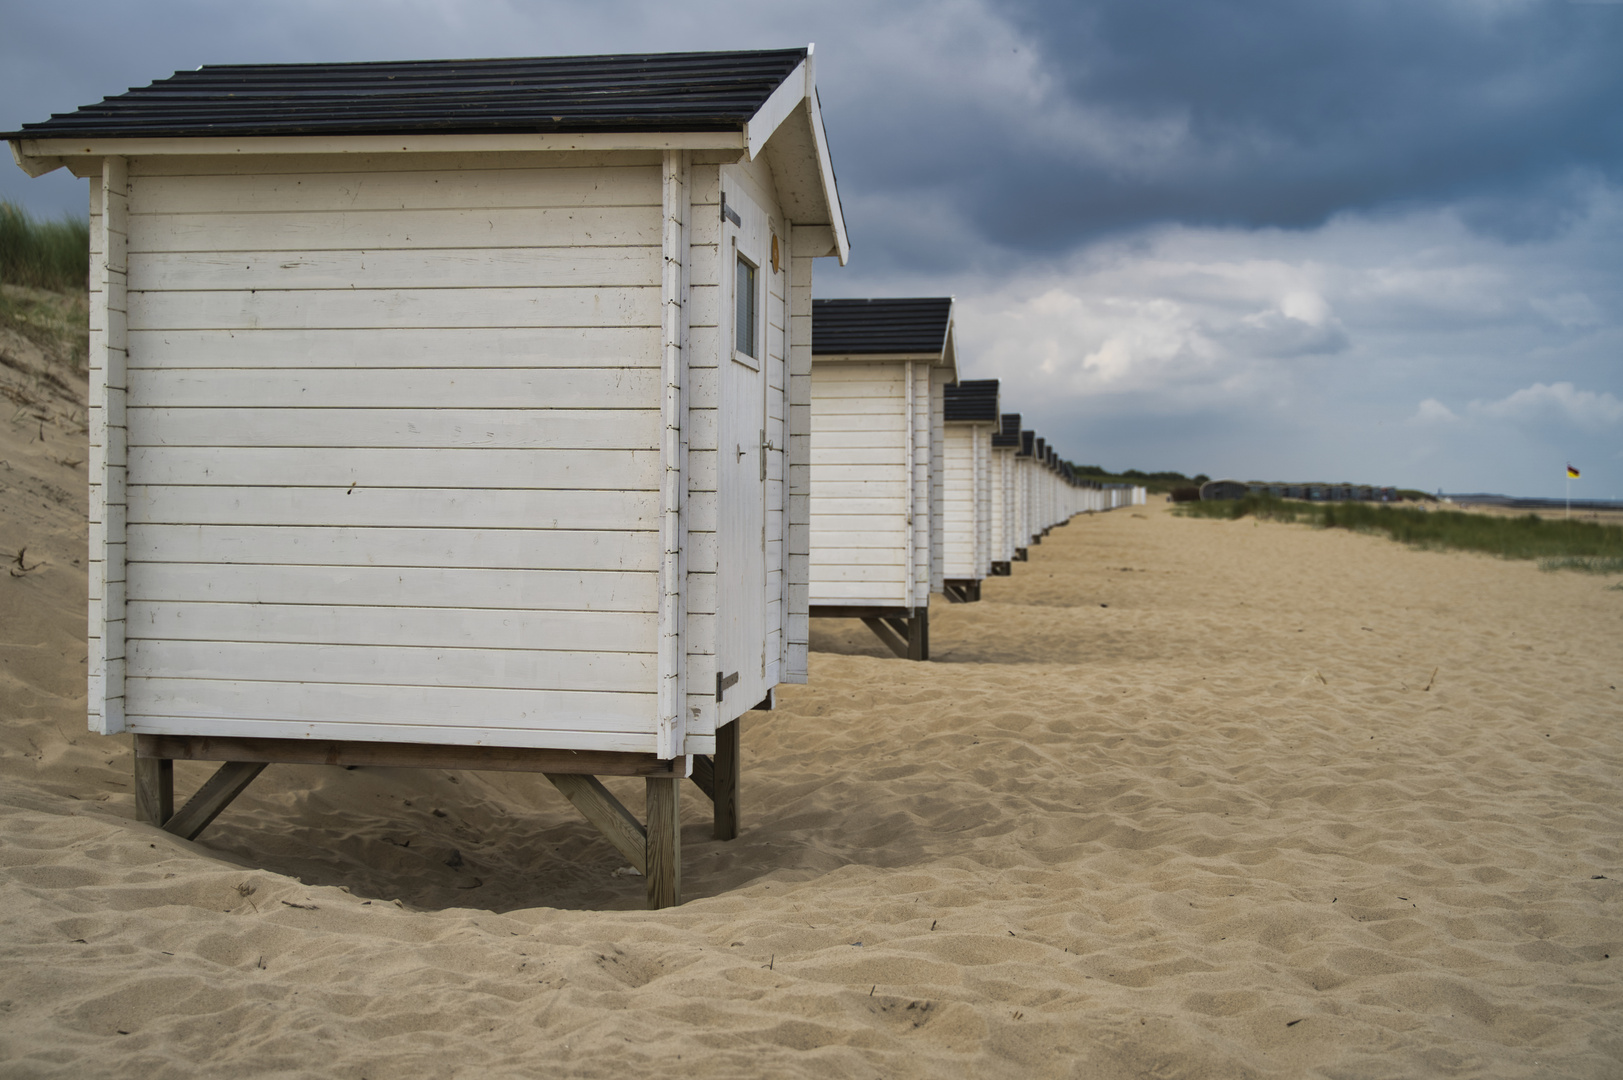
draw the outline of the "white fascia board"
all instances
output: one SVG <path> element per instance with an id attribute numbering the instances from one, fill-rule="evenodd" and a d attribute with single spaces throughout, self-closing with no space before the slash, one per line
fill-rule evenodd
<path id="1" fill-rule="evenodd" d="M 23 159 L 55 158 L 59 164 L 77 159 L 109 156 L 206 155 L 362 154 L 467 152 L 743 149 L 747 145 L 743 132 L 689 132 L 428 134 L 414 135 L 118 138 L 13 140 L 12 146 L 21 166 Z"/>
<path id="2" fill-rule="evenodd" d="M 783 81 L 746 125 L 748 152 L 752 160 L 762 150 L 774 132 L 804 104 L 808 125 L 816 148 L 817 166 L 834 241 L 835 251 L 842 266 L 846 264 L 849 256 L 849 243 L 829 152 L 816 88 L 815 69 L 815 44 L 807 47 L 806 57 Z"/>
<path id="3" fill-rule="evenodd" d="M 748 153 L 751 160 L 759 156 L 769 139 L 806 99 L 810 84 L 808 80 L 808 61 L 802 61 L 778 86 L 745 125 Z"/>
<path id="4" fill-rule="evenodd" d="M 818 163 L 820 168 L 825 196 L 829 209 L 831 227 L 835 237 L 839 261 L 842 266 L 846 264 L 849 256 L 849 242 L 828 148 L 818 97 L 813 86 L 808 102 L 810 125 L 817 148 Z"/>
<path id="5" fill-rule="evenodd" d="M 9 145 L 15 162 L 29 177 L 38 177 L 63 166 L 65 162 L 59 157 L 34 155 L 25 151 L 23 140 L 9 140 Z"/>

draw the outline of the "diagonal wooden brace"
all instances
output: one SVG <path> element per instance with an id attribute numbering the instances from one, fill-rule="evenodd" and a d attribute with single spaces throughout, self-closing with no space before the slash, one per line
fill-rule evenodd
<path id="1" fill-rule="evenodd" d="M 192 841 L 267 767 L 265 763 L 231 761 L 223 764 L 176 813 L 163 823 L 164 830 Z"/>
<path id="2" fill-rule="evenodd" d="M 641 874 L 647 874 L 647 832 L 625 806 L 594 776 L 583 774 L 544 773 L 546 777 L 604 836 L 630 863 Z"/>
<path id="3" fill-rule="evenodd" d="M 899 634 L 881 618 L 873 617 L 863 617 L 862 622 L 889 648 L 898 656 L 905 659 L 909 656 L 908 643 L 905 636 Z"/>

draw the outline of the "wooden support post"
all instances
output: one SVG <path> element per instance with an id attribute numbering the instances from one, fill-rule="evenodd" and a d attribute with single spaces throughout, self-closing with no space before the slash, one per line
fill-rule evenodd
<path id="1" fill-rule="evenodd" d="M 885 620 L 875 617 L 863 617 L 862 622 L 888 647 L 898 656 L 906 659 L 909 655 L 906 634 L 899 634 L 887 624 Z"/>
<path id="2" fill-rule="evenodd" d="M 928 608 L 919 608 L 909 622 L 908 649 L 907 659 L 926 662 L 929 658 L 928 623 Z"/>
<path id="3" fill-rule="evenodd" d="M 649 874 L 647 851 L 651 848 L 647 833 L 621 802 L 594 776 L 582 774 L 544 773 L 547 778 L 628 860 L 639 873 Z M 674 792 L 676 781 L 650 779 L 649 784 L 664 783 Z"/>
<path id="4" fill-rule="evenodd" d="M 645 782 L 647 807 L 646 857 L 647 907 L 652 910 L 681 904 L 681 857 L 679 795 L 680 780 L 648 778 Z"/>
<path id="5" fill-rule="evenodd" d="M 717 729 L 716 737 L 716 752 L 713 764 L 713 798 L 714 810 L 713 837 L 718 840 L 731 840 L 738 836 L 740 811 L 739 803 L 741 731 L 741 721 L 735 720 Z"/>
<path id="6" fill-rule="evenodd" d="M 138 821 L 162 827 L 173 814 L 173 761 L 165 758 L 142 757 L 138 755 L 135 759 L 134 768 L 136 815 Z"/>
<path id="7" fill-rule="evenodd" d="M 181 808 L 164 823 L 164 829 L 187 840 L 194 839 L 267 767 L 265 763 L 251 762 L 227 762 L 218 769 Z"/>

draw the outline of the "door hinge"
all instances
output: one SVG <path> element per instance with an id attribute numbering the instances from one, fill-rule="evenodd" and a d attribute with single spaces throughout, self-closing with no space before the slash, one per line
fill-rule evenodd
<path id="1" fill-rule="evenodd" d="M 716 700 L 719 704 L 723 699 L 725 690 L 738 683 L 739 679 L 739 673 L 735 672 L 724 677 L 718 670 L 716 677 Z"/>

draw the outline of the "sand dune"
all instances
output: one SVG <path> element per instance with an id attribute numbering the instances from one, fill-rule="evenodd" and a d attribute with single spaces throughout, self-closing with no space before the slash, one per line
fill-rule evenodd
<path id="1" fill-rule="evenodd" d="M 1160 506 L 1079 519 L 1054 533 L 977 605 L 935 606 L 931 664 L 890 660 L 859 625 L 815 623 L 812 685 L 783 693 L 783 709 L 751 717 L 745 732 L 744 835 L 714 843 L 697 790 L 685 795 L 684 907 L 642 912 L 642 883 L 544 781 L 526 776 L 273 766 L 194 844 L 133 823 L 128 740 L 83 734 L 83 469 L 48 461 L 47 448 L 75 437 L 66 414 L 39 440 L 16 421 L 0 429 L 2 552 L 26 543 L 46 564 L 0 584 L 0 1072 L 8 1077 L 169 1076 L 515 1077 L 540 1075 L 1105 1077 L 1620 1076 L 1623 1068 L 1623 594 L 1602 580 L 1469 555 L 1412 552 L 1382 539 L 1283 525 L 1177 519 Z M 207 769 L 178 768 L 182 796 Z"/>

